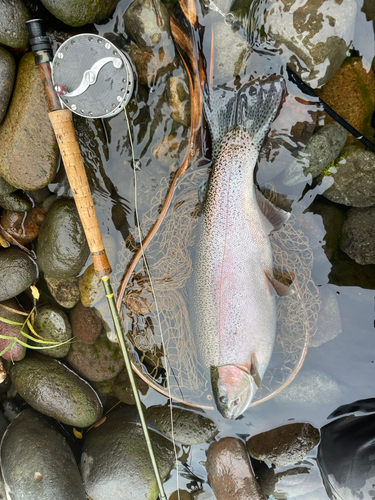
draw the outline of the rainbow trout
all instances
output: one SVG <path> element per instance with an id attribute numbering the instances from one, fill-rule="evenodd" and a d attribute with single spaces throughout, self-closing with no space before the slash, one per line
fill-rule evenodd
<path id="1" fill-rule="evenodd" d="M 276 114 L 281 101 L 284 87 L 282 78 L 271 81 L 244 86 L 236 93 L 220 88 L 205 97 L 205 112 L 212 136 L 214 165 L 198 227 L 198 236 L 190 296 L 192 304 L 192 324 L 200 358 L 211 377 L 212 388 L 217 407 L 223 416 L 234 420 L 247 409 L 261 383 L 271 357 L 275 340 L 276 326 L 276 304 L 275 295 L 289 295 L 292 291 L 274 277 L 273 260 L 269 236 L 271 232 L 280 228 L 288 219 L 289 215 L 265 199 L 254 184 L 254 171 L 261 145 Z"/>

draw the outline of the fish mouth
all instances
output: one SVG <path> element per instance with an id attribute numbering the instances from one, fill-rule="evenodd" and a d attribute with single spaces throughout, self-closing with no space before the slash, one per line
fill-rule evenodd
<path id="1" fill-rule="evenodd" d="M 253 378 L 248 371 L 236 365 L 224 365 L 220 366 L 211 366 L 211 382 L 214 398 L 219 411 L 226 419 L 236 419 L 247 409 L 256 391 L 256 385 Z"/>

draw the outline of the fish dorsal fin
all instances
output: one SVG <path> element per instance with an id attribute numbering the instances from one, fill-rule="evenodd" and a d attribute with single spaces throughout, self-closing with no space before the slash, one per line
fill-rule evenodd
<path id="1" fill-rule="evenodd" d="M 206 88 L 203 93 L 204 107 L 207 122 L 210 128 L 213 151 L 213 160 L 217 156 L 221 140 L 231 129 L 238 128 L 246 130 L 252 138 L 253 144 L 259 149 L 279 108 L 285 87 L 284 79 L 281 77 L 270 80 L 259 82 L 247 83 L 238 90 L 225 87 Z"/>
<path id="2" fill-rule="evenodd" d="M 258 205 L 260 209 L 265 230 L 267 234 L 271 234 L 272 232 L 280 229 L 288 220 L 291 214 L 277 207 L 266 198 L 264 196 L 257 188 L 256 191 L 256 196 Z"/>
<path id="3" fill-rule="evenodd" d="M 282 296 L 288 296 L 293 294 L 294 292 L 295 291 L 271 275 L 269 271 L 265 270 L 265 273 L 270 283 L 277 294 L 277 295 Z"/>
<path id="4" fill-rule="evenodd" d="M 253 378 L 253 380 L 261 393 L 263 389 L 262 385 L 262 381 L 257 367 L 257 361 L 255 353 L 251 354 L 250 374 Z"/>

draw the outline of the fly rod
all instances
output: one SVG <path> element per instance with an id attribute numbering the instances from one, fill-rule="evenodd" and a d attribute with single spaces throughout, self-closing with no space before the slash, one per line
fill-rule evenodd
<path id="1" fill-rule="evenodd" d="M 166 500 L 166 496 L 155 457 L 131 364 L 130 357 L 124 337 L 122 327 L 109 276 L 112 271 L 105 250 L 94 205 L 72 119 L 72 111 L 89 118 L 95 118 L 113 116 L 122 110 L 130 99 L 134 83 L 134 76 L 132 68 L 125 55 L 109 41 L 100 36 L 89 34 L 76 35 L 63 43 L 53 59 L 51 45 L 44 29 L 42 20 L 36 19 L 27 22 L 30 35 L 30 45 L 35 57 L 35 62 L 39 67 L 46 91 L 49 110 L 49 118 L 55 134 L 65 169 L 90 250 L 96 274 L 103 282 L 117 337 L 121 348 L 134 396 L 160 495 L 160 500 Z M 53 77 L 51 66 L 53 60 Z"/>

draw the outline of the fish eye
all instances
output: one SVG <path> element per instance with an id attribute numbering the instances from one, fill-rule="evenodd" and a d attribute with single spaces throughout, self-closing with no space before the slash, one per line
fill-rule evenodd
<path id="1" fill-rule="evenodd" d="M 227 405 L 228 403 L 228 397 L 224 395 L 220 397 L 219 400 L 222 405 Z"/>

